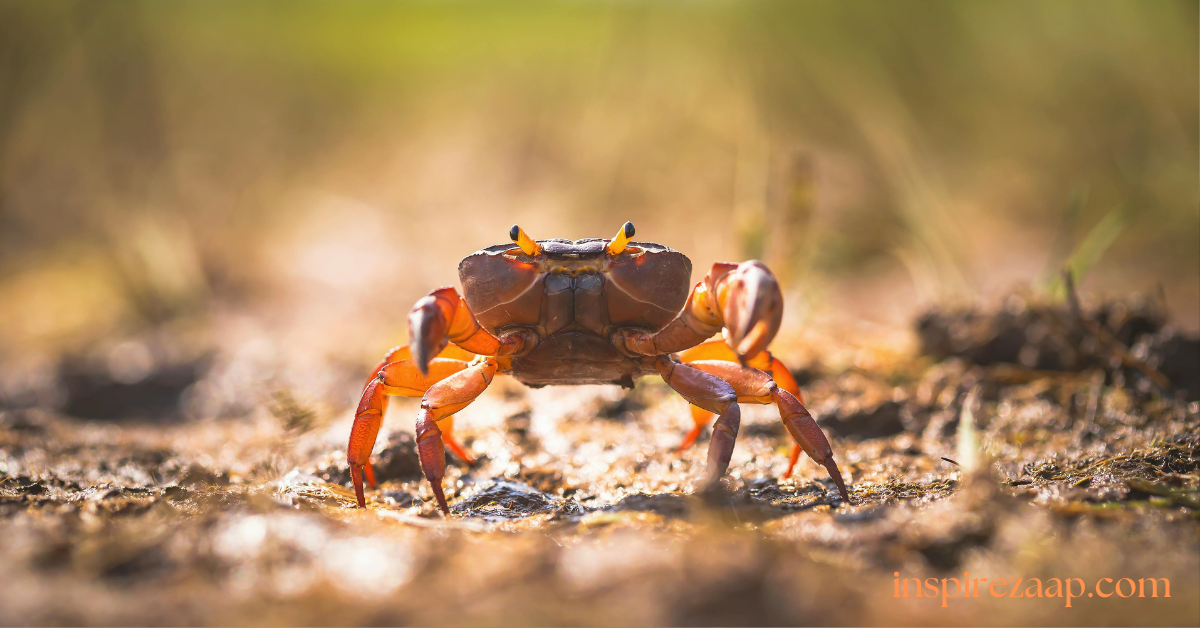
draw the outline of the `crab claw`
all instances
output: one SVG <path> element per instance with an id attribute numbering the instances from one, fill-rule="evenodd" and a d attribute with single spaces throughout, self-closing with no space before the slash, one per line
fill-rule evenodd
<path id="1" fill-rule="evenodd" d="M 832 449 L 827 438 L 803 404 L 792 394 L 774 386 L 771 390 L 771 397 L 779 409 L 786 429 L 800 447 L 816 462 L 824 466 L 837 487 L 842 498 L 846 503 L 850 503 L 850 498 L 839 469 L 833 457 Z"/>
<path id="2" fill-rule="evenodd" d="M 722 313 L 727 331 L 726 342 L 744 365 L 746 360 L 757 355 L 767 348 L 781 326 L 783 310 L 783 297 L 778 282 L 768 268 L 760 262 L 752 260 L 740 264 L 723 279 L 728 284 Z"/>
<path id="3" fill-rule="evenodd" d="M 449 342 L 448 333 L 451 318 L 447 308 L 441 299 L 432 294 L 422 298 L 415 304 L 408 317 L 410 348 L 412 355 L 421 374 L 427 376 L 431 360 L 445 348 Z"/>

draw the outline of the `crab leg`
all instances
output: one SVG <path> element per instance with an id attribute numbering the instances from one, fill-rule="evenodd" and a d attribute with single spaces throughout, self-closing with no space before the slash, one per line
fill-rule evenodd
<path id="1" fill-rule="evenodd" d="M 394 347 L 388 352 L 372 371 L 363 387 L 369 386 L 385 366 L 394 362 L 412 359 L 412 353 L 408 345 Z M 477 355 L 461 348 L 456 345 L 449 344 L 435 357 L 452 359 L 470 362 Z M 369 462 L 364 469 L 369 484 L 374 488 L 375 484 Z M 388 399 L 386 395 L 382 401 L 382 414 L 386 414 Z M 400 396 L 420 396 L 423 392 L 423 388 L 419 393 L 408 395 L 397 395 Z"/>
<path id="2" fill-rule="evenodd" d="M 796 398 L 800 403 L 804 403 L 798 384 L 791 372 L 780 360 L 771 356 L 771 362 L 768 370 L 779 387 Z M 798 442 L 793 442 L 789 456 L 789 463 L 782 477 L 786 479 L 790 477 L 799 458 L 802 449 Z"/>
<path id="3" fill-rule="evenodd" d="M 631 354 L 653 356 L 674 353 L 694 346 L 711 337 L 723 328 L 727 331 L 725 341 L 739 362 L 743 363 L 765 350 L 781 325 L 783 306 L 782 294 L 775 278 L 765 265 L 753 260 L 737 264 L 716 262 L 704 279 L 695 286 L 681 313 L 662 330 L 655 332 L 621 330 L 615 338 L 616 344 Z"/>
<path id="4" fill-rule="evenodd" d="M 423 395 L 434 384 L 469 367 L 469 362 L 444 358 L 435 358 L 430 365 L 428 375 L 421 374 L 411 358 L 384 364 L 366 384 L 357 410 L 348 445 L 347 456 L 358 505 L 365 508 L 365 497 L 363 491 L 363 475 L 371 486 L 375 487 L 375 477 L 369 461 L 386 408 L 388 396 L 414 397 Z M 474 463 L 451 436 L 452 422 L 443 434 L 447 444 L 469 464 Z M 389 356 L 403 355 L 401 350 L 394 350 Z"/>
<path id="5" fill-rule="evenodd" d="M 824 466 L 837 486 L 842 497 L 847 502 L 851 501 L 842 477 L 834 459 L 832 449 L 825 435 L 806 408 L 798 399 L 780 388 L 776 387 L 772 391 L 772 399 L 780 410 L 784 425 L 793 438 L 814 461 Z"/>
<path id="6" fill-rule="evenodd" d="M 427 373 L 430 360 L 444 349 L 451 342 L 472 353 L 487 356 L 507 356 L 522 351 L 530 338 L 519 331 L 498 338 L 481 327 L 455 288 L 445 287 L 436 290 L 417 301 L 408 317 L 411 354 L 422 373 Z"/>
<path id="7" fill-rule="evenodd" d="M 474 401 L 490 384 L 498 368 L 497 362 L 493 359 L 485 359 L 433 385 L 425 392 L 416 421 L 416 435 L 419 458 L 424 474 L 429 481 L 439 505 L 444 514 L 449 514 L 449 508 L 443 492 L 442 483 L 445 470 L 445 454 L 438 421 L 457 412 Z"/>
<path id="8" fill-rule="evenodd" d="M 372 371 L 365 384 L 370 383 L 386 365 L 404 360 L 412 359 L 412 351 L 408 345 L 394 347 L 388 352 Z M 470 362 L 477 355 L 455 345 L 448 345 L 434 357 L 445 358 Z"/>
<path id="9" fill-rule="evenodd" d="M 798 398 L 778 385 L 767 372 L 722 360 L 699 360 L 687 365 L 729 383 L 737 395 L 738 401 L 765 404 L 774 402 L 779 410 L 784 425 L 796 443 L 816 462 L 825 466 L 844 500 L 849 503 L 849 496 L 839 469 L 834 461 L 832 449 L 824 433 Z"/>
<path id="10" fill-rule="evenodd" d="M 718 481 L 727 471 L 740 425 L 740 410 L 736 392 L 730 384 L 719 378 L 687 365 L 676 362 L 666 357 L 659 357 L 654 364 L 666 383 L 692 404 L 718 414 L 710 442 L 707 463 L 707 480 L 710 485 Z"/>
<path id="11" fill-rule="evenodd" d="M 784 390 L 790 393 L 803 403 L 798 384 L 787 367 L 768 351 L 764 351 L 746 360 L 746 366 L 770 373 L 773 380 Z M 736 362 L 736 354 L 720 339 L 705 342 L 681 352 L 679 357 L 683 363 L 688 364 L 703 360 L 720 360 Z M 689 448 L 712 417 L 712 413 L 692 404 L 691 411 L 694 427 L 686 436 L 678 450 L 683 451 Z M 793 442 L 790 453 L 788 466 L 782 477 L 785 479 L 791 476 L 802 449 L 797 443 Z"/>

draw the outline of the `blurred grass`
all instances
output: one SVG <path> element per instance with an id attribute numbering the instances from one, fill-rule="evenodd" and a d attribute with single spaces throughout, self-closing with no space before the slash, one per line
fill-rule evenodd
<path id="1" fill-rule="evenodd" d="M 508 225 L 520 221 L 536 237 L 602 237 L 630 218 L 642 237 L 675 246 L 691 256 L 699 275 L 715 259 L 763 256 L 786 277 L 799 313 L 823 309 L 895 321 L 929 300 L 990 294 L 1015 282 L 1034 282 L 1066 253 L 1089 266 L 1092 289 L 1120 292 L 1164 283 L 1171 308 L 1193 328 L 1200 306 L 1197 5 L 1193 2 L 1074 1 L 991 4 L 946 2 L 307 2 L 0 3 L 0 245 L 0 294 L 14 295 L 0 321 L 11 332 L 0 352 L 48 340 L 80 342 L 112 330 L 115 321 L 161 321 L 210 302 L 300 308 L 318 298 L 400 312 L 429 287 L 453 281 L 457 258 L 503 239 Z M 108 269 L 120 302 L 62 326 L 45 325 L 39 300 L 6 285 L 69 262 Z M 77 284 L 39 283 L 52 294 L 72 294 Z M 1085 187 L 1088 201 L 1072 209 L 1071 195 Z"/>

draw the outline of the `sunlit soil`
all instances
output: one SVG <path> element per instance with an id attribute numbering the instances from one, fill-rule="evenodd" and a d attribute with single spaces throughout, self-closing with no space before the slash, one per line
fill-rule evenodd
<path id="1" fill-rule="evenodd" d="M 368 509 L 356 509 L 344 457 L 350 411 L 268 382 L 271 353 L 250 343 L 176 352 L 176 368 L 140 373 L 137 347 L 116 352 L 122 384 L 87 371 L 59 373 L 67 398 L 46 393 L 35 383 L 8 385 L 10 403 L 0 416 L 0 624 L 687 624 L 970 623 L 1187 624 L 1200 612 L 1200 407 L 1184 380 L 1166 390 L 1147 385 L 1137 368 L 1107 365 L 1104 351 L 1054 329 L 1024 335 L 1012 348 L 999 341 L 1008 325 L 1034 326 L 1057 317 L 950 314 L 921 326 L 922 351 L 839 370 L 799 369 L 805 400 L 829 435 L 852 498 L 843 503 L 823 468 L 802 457 L 794 477 L 783 479 L 790 442 L 772 407 L 747 407 L 724 489 L 699 491 L 708 440 L 681 454 L 675 450 L 690 422 L 687 404 L 657 379 L 643 379 L 633 391 L 604 387 L 527 389 L 505 377 L 456 419 L 456 432 L 479 460 L 471 469 L 451 457 L 445 483 L 453 514 L 441 516 L 417 464 L 411 431 L 416 400 L 394 400 L 375 449 L 380 486 L 367 492 Z M 1081 578 L 1090 592 L 1099 578 L 1170 578 L 1171 597 L 1043 598 L 974 597 L 897 597 L 898 578 L 964 578 Z M 1183 379 L 1162 357 L 1173 332 L 1154 321 L 1129 341 L 1145 363 Z M 321 374 L 333 389 L 355 389 L 359 366 L 332 363 Z M 72 418 L 64 408 L 140 407 L 143 416 Z M 181 400 L 183 416 L 155 415 L 152 392 Z M 1076 352 L 1044 365 L 1028 352 L 1060 345 Z"/>

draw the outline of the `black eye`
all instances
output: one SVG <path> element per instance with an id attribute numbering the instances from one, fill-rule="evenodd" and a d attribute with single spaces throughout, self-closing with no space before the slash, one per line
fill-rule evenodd
<path id="1" fill-rule="evenodd" d="M 510 232 L 510 239 L 515 242 L 519 239 L 520 229 L 518 225 L 514 224 L 511 228 L 509 234 Z"/>
<path id="2" fill-rule="evenodd" d="M 624 233 L 626 238 L 632 238 L 635 233 L 635 227 L 631 221 L 627 221 L 624 225 Z"/>

